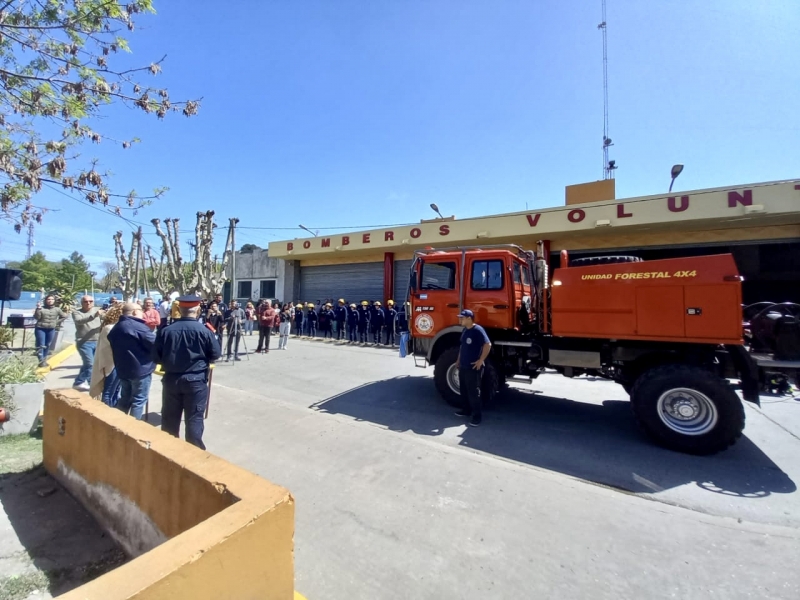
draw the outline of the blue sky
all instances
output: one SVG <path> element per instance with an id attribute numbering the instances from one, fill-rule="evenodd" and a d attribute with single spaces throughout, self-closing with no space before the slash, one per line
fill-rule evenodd
<path id="1" fill-rule="evenodd" d="M 265 1 L 156 0 L 157 16 L 144 18 L 129 39 L 135 61 L 145 64 L 168 55 L 156 83 L 168 87 L 173 100 L 203 97 L 200 115 L 189 120 L 177 114 L 163 121 L 120 107 L 110 108 L 100 130 L 119 140 L 139 136 L 143 142 L 127 152 L 110 142 L 84 147 L 84 158 L 99 157 L 120 192 L 170 186 L 168 195 L 132 217 L 152 233 L 151 218 L 181 217 L 184 229 L 192 229 L 195 211 L 213 209 L 222 225 L 235 216 L 241 219 L 237 245 L 298 237 L 298 223 L 320 230 L 413 222 L 434 216 L 428 205 L 435 201 L 445 215 L 467 217 L 563 204 L 563 186 L 602 178 L 601 0 L 547 0 Z M 684 190 L 800 177 L 800 37 L 800 11 L 795 0 L 774 0 L 762 3 L 740 0 L 664 1 L 608 0 L 609 76 L 611 157 L 617 161 L 617 197 L 622 198 L 666 191 L 672 163 L 687 165 L 674 189 Z M 112 233 L 131 230 L 126 222 L 47 190 L 35 202 L 55 209 L 36 230 L 36 248 L 56 260 L 78 249 L 95 265 L 113 258 Z M 0 224 L 0 260 L 24 258 L 26 237 Z"/>

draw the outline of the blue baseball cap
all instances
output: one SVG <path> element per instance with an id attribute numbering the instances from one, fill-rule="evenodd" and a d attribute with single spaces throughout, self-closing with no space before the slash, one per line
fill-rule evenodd
<path id="1" fill-rule="evenodd" d="M 465 309 L 460 312 L 458 316 L 461 317 L 466 317 L 474 319 L 474 312 L 468 309 Z"/>

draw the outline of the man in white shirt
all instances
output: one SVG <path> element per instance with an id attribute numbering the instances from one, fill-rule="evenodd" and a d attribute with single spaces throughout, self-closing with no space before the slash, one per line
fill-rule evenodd
<path id="1" fill-rule="evenodd" d="M 169 300 L 165 296 L 159 303 L 157 308 L 160 318 L 160 325 L 159 330 L 167 326 L 168 322 L 168 318 L 170 313 L 170 304 Z"/>

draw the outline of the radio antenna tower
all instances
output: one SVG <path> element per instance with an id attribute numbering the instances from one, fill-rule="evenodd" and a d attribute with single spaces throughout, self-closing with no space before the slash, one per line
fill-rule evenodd
<path id="1" fill-rule="evenodd" d="M 607 30 L 606 13 L 606 0 L 602 0 L 602 22 L 597 26 L 602 32 L 603 58 L 603 82 L 604 104 L 603 143 L 603 179 L 614 179 L 614 171 L 617 169 L 615 160 L 609 160 L 609 147 L 613 145 L 612 141 L 609 135 L 608 82 Z"/>
<path id="2" fill-rule="evenodd" d="M 26 258 L 30 259 L 32 255 L 32 249 L 35 244 L 34 237 L 34 221 L 30 220 L 28 225 L 27 246 L 27 254 Z"/>

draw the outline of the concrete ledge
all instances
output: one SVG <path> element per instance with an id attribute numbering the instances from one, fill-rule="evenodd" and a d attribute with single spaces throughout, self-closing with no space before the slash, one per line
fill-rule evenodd
<path id="1" fill-rule="evenodd" d="M 48 390 L 45 394 L 44 428 L 44 462 L 46 469 L 68 489 L 135 560 L 61 597 L 65 600 L 150 600 L 183 599 L 290 600 L 295 597 L 293 585 L 294 500 L 287 490 L 107 406 L 75 390 Z"/>

